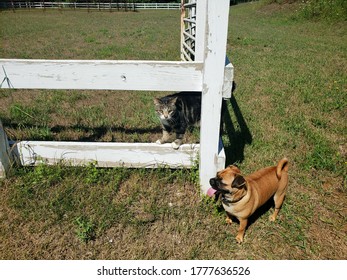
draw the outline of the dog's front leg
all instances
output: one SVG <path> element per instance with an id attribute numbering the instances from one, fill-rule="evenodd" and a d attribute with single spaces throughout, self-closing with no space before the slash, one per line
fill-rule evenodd
<path id="1" fill-rule="evenodd" d="M 237 236 L 236 235 L 236 239 L 238 243 L 242 243 L 243 241 L 243 239 L 247 225 L 248 220 L 246 219 L 239 218 L 240 224 Z"/>
<path id="2" fill-rule="evenodd" d="M 227 216 L 226 220 L 225 220 L 227 224 L 231 225 L 233 222 L 232 220 L 232 216 L 227 212 L 226 211 Z"/>

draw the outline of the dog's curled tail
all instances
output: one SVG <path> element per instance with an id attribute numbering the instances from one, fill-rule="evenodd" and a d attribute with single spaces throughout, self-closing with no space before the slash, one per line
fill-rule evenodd
<path id="1" fill-rule="evenodd" d="M 276 174 L 279 180 L 280 178 L 281 180 L 283 170 L 284 172 L 288 172 L 288 167 L 289 163 L 287 158 L 284 158 L 280 160 L 277 166 L 276 173 Z"/>

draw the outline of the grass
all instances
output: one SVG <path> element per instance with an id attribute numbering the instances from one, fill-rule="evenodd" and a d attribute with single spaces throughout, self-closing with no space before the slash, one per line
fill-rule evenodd
<path id="1" fill-rule="evenodd" d="M 225 225 L 225 214 L 219 202 L 201 196 L 197 182 L 198 170 L 100 169 L 94 163 L 81 168 L 63 165 L 13 169 L 10 177 L 0 182 L 0 259 L 345 259 L 347 251 L 346 203 L 347 199 L 346 148 L 346 28 L 343 22 L 311 21 L 293 16 L 296 6 L 263 5 L 255 3 L 232 6 L 230 18 L 227 52 L 235 67 L 236 90 L 232 99 L 227 102 L 223 137 L 228 163 L 236 162 L 245 174 L 274 163 L 285 155 L 291 161 L 289 190 L 277 222 L 267 222 L 272 210 L 267 208 L 258 213 L 247 230 L 244 243 L 239 245 L 234 241 L 238 225 Z M 0 58 L 130 59 L 179 60 L 179 13 L 175 11 L 143 11 L 136 13 L 62 11 L 32 11 L 2 12 L 0 17 L 1 33 Z M 152 97 L 166 93 L 142 92 L 28 90 L 0 90 L 0 117 L 10 138 L 15 139 L 148 142 L 154 142 L 160 135 L 159 124 L 154 114 Z M 186 141 L 199 141 L 197 132 L 193 131 L 186 136 Z"/>

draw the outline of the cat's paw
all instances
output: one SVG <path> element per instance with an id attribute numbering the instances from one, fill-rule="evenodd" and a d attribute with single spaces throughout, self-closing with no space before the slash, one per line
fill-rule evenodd
<path id="1" fill-rule="evenodd" d="M 171 143 L 172 148 L 174 149 L 178 149 L 182 143 L 182 141 L 180 140 L 175 140 L 175 141 Z"/>
<path id="2" fill-rule="evenodd" d="M 174 142 L 172 142 L 171 145 L 173 149 L 177 149 L 181 146 L 179 145 Z"/>
<path id="3" fill-rule="evenodd" d="M 163 144 L 159 138 L 155 143 L 159 145 Z"/>

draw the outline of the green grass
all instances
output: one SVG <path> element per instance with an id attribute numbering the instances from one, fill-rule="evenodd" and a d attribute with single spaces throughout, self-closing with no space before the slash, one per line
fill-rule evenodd
<path id="1" fill-rule="evenodd" d="M 343 22 L 298 18 L 294 7 L 251 3 L 231 7 L 227 52 L 234 65 L 237 88 L 232 99 L 227 102 L 228 111 L 224 118 L 224 141 L 228 164 L 236 162 L 245 174 L 275 163 L 284 155 L 290 159 L 290 179 L 288 193 L 276 223 L 267 222 L 272 209 L 260 212 L 246 231 L 244 244 L 236 245 L 237 222 L 231 226 L 225 225 L 225 214 L 219 202 L 201 196 L 198 184 L 198 170 L 140 169 L 100 169 L 93 163 L 83 167 L 72 167 L 61 164 L 54 166 L 41 165 L 35 168 L 13 168 L 8 179 L 0 181 L 0 258 L 5 259 L 344 259 L 347 252 L 346 228 L 347 178 L 346 113 L 347 103 L 346 80 L 347 66 L 346 28 Z M 137 13 L 60 11 L 34 11 L 2 12 L 0 19 L 0 57 L 12 58 L 81 59 L 128 59 L 179 60 L 179 11 L 142 11 Z M 0 90 L 0 117 L 10 138 L 15 139 L 101 141 L 153 142 L 160 136 L 160 127 L 153 110 L 152 97 L 166 93 L 147 92 L 31 90 Z M 187 134 L 186 141 L 199 141 L 198 129 Z"/>

